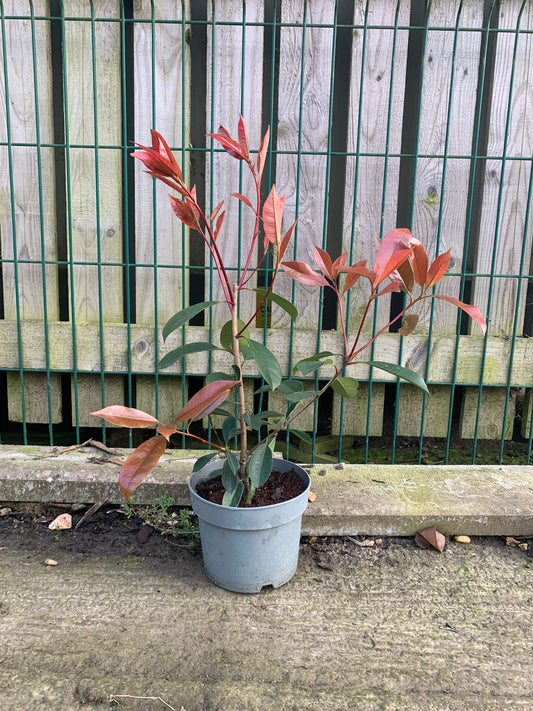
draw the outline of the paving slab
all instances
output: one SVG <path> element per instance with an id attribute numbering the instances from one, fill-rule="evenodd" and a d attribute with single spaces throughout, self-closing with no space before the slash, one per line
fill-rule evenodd
<path id="1" fill-rule="evenodd" d="M 368 465 L 317 465 L 309 467 L 316 500 L 309 505 L 303 520 L 303 533 L 310 535 L 369 535 L 408 536 L 423 528 L 435 526 L 445 534 L 490 535 L 533 535 L 533 466 Z M 123 500 L 117 484 L 119 465 L 127 452 L 119 449 L 115 455 L 109 455 L 94 447 L 85 447 L 65 452 L 43 447 L 2 446 L 0 450 L 0 501 L 93 503 L 107 496 L 109 503 L 120 504 Z M 190 450 L 169 450 L 151 475 L 134 493 L 135 501 L 140 504 L 153 504 L 163 495 L 172 496 L 177 504 L 186 506 L 190 504 L 186 482 L 198 453 Z"/>
<path id="2" fill-rule="evenodd" d="M 533 706 L 533 559 L 520 549 L 507 547 L 502 539 L 474 539 L 470 545 L 449 542 L 444 554 L 421 550 L 406 539 L 384 539 L 382 545 L 364 549 L 346 540 L 302 545 L 298 572 L 288 584 L 276 590 L 264 589 L 259 595 L 239 595 L 216 588 L 203 575 L 201 559 L 154 535 L 141 547 L 134 534 L 118 538 L 115 531 L 85 546 L 82 532 L 52 532 L 42 525 L 37 536 L 33 525 L 0 540 L 0 698 L 2 711 L 100 711 L 110 708 L 143 711 L 378 711 L 529 711 Z M 45 558 L 55 558 L 57 567 L 44 566 Z"/>

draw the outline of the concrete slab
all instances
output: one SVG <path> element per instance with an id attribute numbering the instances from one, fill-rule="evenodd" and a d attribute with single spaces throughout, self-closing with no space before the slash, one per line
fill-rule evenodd
<path id="1" fill-rule="evenodd" d="M 408 536 L 423 528 L 435 526 L 445 534 L 490 535 L 533 535 L 533 466 L 346 465 L 342 470 L 333 465 L 309 466 L 316 501 L 310 504 L 303 520 L 303 533 L 310 535 L 371 535 Z M 127 452 L 118 450 L 116 459 L 93 446 L 55 454 L 50 448 L 5 446 L 0 449 L 0 501 L 93 503 L 107 495 L 109 503 L 120 504 L 123 500 L 117 484 L 120 460 Z M 153 504 L 163 495 L 172 496 L 178 505 L 190 505 L 186 482 L 198 452 L 169 450 L 151 475 L 135 493 L 136 503 Z"/>
<path id="2" fill-rule="evenodd" d="M 99 711 L 116 707 L 136 711 L 374 711 L 528 711 L 533 707 L 532 606 L 533 560 L 517 548 L 507 548 L 502 540 L 480 539 L 467 546 L 451 542 L 443 554 L 420 550 L 407 539 L 385 540 L 380 548 L 364 549 L 347 542 L 302 546 L 297 574 L 285 587 L 251 596 L 229 593 L 214 586 L 203 575 L 201 559 L 153 535 L 143 547 L 137 543 L 134 535 L 102 544 L 83 545 L 83 528 L 74 535 L 42 530 L 36 538 L 29 527 L 6 538 L 0 544 L 0 694 L 2 711 Z M 50 556 L 59 563 L 53 568 L 42 564 Z"/>

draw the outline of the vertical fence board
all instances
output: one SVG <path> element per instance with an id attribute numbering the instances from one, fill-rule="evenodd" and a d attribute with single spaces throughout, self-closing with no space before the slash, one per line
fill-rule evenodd
<path id="1" fill-rule="evenodd" d="M 408 44 L 408 31 L 395 29 L 409 24 L 410 0 L 386 3 L 375 0 L 369 3 L 357 2 L 354 11 L 354 24 L 359 26 L 353 34 L 348 130 L 347 157 L 345 190 L 342 252 L 348 252 L 350 262 L 366 259 L 369 266 L 373 266 L 376 248 L 375 240 L 397 226 L 396 219 L 402 137 L 402 123 L 400 118 L 403 112 Z M 371 412 L 366 433 L 368 408 L 368 386 L 361 387 L 354 401 L 345 401 L 342 410 L 343 434 L 378 436 L 382 433 L 382 410 L 384 402 L 384 385 L 372 384 Z M 348 316 L 348 329 L 352 334 L 358 330 L 369 293 L 368 281 L 361 279 L 351 291 Z M 389 320 L 390 297 L 386 296 L 374 301 L 363 329 L 364 334 L 371 334 L 374 315 L 379 326 Z M 340 398 L 334 394 L 333 425 L 334 433 L 340 428 L 341 412 Z M 368 25 L 383 25 L 385 28 L 365 27 L 365 18 Z"/>
<path id="2" fill-rule="evenodd" d="M 68 146 L 67 202 L 69 233 L 69 260 L 72 265 L 70 291 L 71 318 L 77 322 L 102 321 L 121 322 L 123 318 L 123 296 L 122 267 L 105 264 L 122 262 L 122 158 L 121 57 L 121 28 L 118 22 L 98 21 L 67 19 L 65 23 L 65 84 L 66 126 L 68 130 Z M 91 18 L 91 4 L 86 0 L 64 0 L 65 18 Z M 116 0 L 101 0 L 95 9 L 98 18 L 120 18 L 120 3 Z M 84 387 L 73 404 L 73 412 L 78 411 L 78 424 L 95 423 L 88 416 L 90 404 L 83 401 Z M 100 388 L 100 379 L 94 378 L 94 388 Z M 99 363 L 94 367 L 105 370 L 105 363 Z"/>
<path id="3" fill-rule="evenodd" d="M 249 23 L 260 23 L 264 20 L 263 3 L 244 3 L 221 0 L 208 8 L 208 20 L 214 24 L 207 27 L 207 100 L 206 133 L 216 132 L 221 124 L 232 136 L 236 136 L 240 112 L 245 119 L 251 148 L 258 148 L 261 138 L 263 55 L 263 28 Z M 246 168 L 219 148 L 219 143 L 213 142 L 214 153 L 206 168 L 206 211 L 208 215 L 220 201 L 224 199 L 225 221 L 217 244 L 229 273 L 230 285 L 240 277 L 240 270 L 245 266 L 255 222 L 255 217 L 250 209 L 230 195 L 236 192 L 244 193 L 255 205 L 255 188 Z M 215 330 L 230 319 L 230 313 L 225 303 L 212 308 L 212 322 Z M 223 300 L 223 294 L 216 272 L 212 274 L 212 292 L 209 283 L 210 274 L 206 279 L 206 299 Z M 240 307 L 243 314 L 253 313 L 256 301 L 254 293 L 241 293 Z M 210 254 L 206 249 L 206 264 L 210 264 Z M 252 268 L 258 263 L 255 254 L 251 263 Z M 251 288 L 257 283 L 254 279 L 248 283 Z"/>
<path id="4" fill-rule="evenodd" d="M 332 24 L 334 20 L 335 4 L 311 0 L 307 4 L 300 0 L 288 0 L 282 4 L 281 23 L 296 23 L 296 27 L 282 25 L 280 33 L 280 67 L 279 71 L 276 182 L 279 194 L 287 194 L 285 205 L 286 227 L 298 215 L 298 222 L 293 241 L 286 254 L 286 260 L 298 259 L 313 264 L 313 245 L 323 246 L 325 223 L 325 202 L 327 194 L 327 158 L 324 154 L 328 148 L 330 95 L 331 90 L 333 31 L 331 27 L 301 27 L 305 13 L 306 24 Z M 294 282 L 294 302 L 298 310 L 298 327 L 316 329 L 321 307 L 319 289 Z M 272 309 L 272 325 L 276 327 L 289 327 L 289 317 L 274 305 Z M 291 298 L 293 281 L 281 275 L 276 291 L 287 298 Z"/>
<path id="5" fill-rule="evenodd" d="M 529 438 L 531 433 L 531 426 L 533 410 L 533 389 L 528 389 L 525 394 L 523 409 L 521 429 L 521 436 L 524 438 Z"/>
<path id="6" fill-rule="evenodd" d="M 1 81 L 0 141 L 33 144 L 29 146 L 15 145 L 11 147 L 13 192 L 10 185 L 8 147 L 1 148 L 0 187 L 0 229 L 2 258 L 6 260 L 2 268 L 4 314 L 7 319 L 35 320 L 44 322 L 58 320 L 57 265 L 43 266 L 44 260 L 57 260 L 53 149 L 37 145 L 53 143 L 51 66 L 47 59 L 50 55 L 50 27 L 47 21 L 35 22 L 32 30 L 29 5 L 10 0 L 3 3 L 5 15 L 15 14 L 29 19 L 5 20 L 5 36 L 9 98 L 4 97 L 5 83 Z M 61 421 L 60 384 L 58 376 L 52 375 L 48 383 L 45 375 L 25 374 L 22 394 L 20 374 L 8 373 L 8 418 L 15 421 L 38 422 Z M 34 14 L 47 15 L 47 2 L 34 2 Z M 50 410 L 48 398 L 43 396 L 49 386 Z M 23 366 L 27 365 L 22 344 Z M 35 67 L 32 50 L 35 41 Z M 18 291 L 15 287 L 15 269 L 18 283 Z M 13 228 L 12 204 L 15 212 Z M 7 108 L 9 107 L 9 134 Z M 1 55 L 3 73 L 4 59 Z"/>
<path id="7" fill-rule="evenodd" d="M 483 388 L 476 433 L 476 416 L 478 412 L 478 396 L 479 392 L 477 388 L 467 387 L 462 405 L 460 432 L 460 436 L 465 439 L 473 439 L 475 435 L 477 439 L 500 440 L 503 436 L 507 440 L 511 439 L 513 431 L 513 425 L 516 401 L 516 391 L 511 391 L 507 406 L 507 413 L 505 423 L 505 432 L 503 432 L 503 423 L 505 411 L 506 393 L 504 388 Z"/>
<path id="8" fill-rule="evenodd" d="M 519 0 L 506 0 L 500 7 L 499 28 L 514 31 L 498 33 L 496 40 L 496 51 L 487 153 L 489 157 L 485 165 L 479 239 L 473 272 L 490 275 L 493 265 L 495 274 L 518 275 L 524 240 L 525 244 L 525 265 L 529 265 L 533 240 L 533 223 L 530 218 L 527 234 L 525 234 L 525 218 L 528 200 L 528 188 L 533 150 L 533 132 L 531 128 L 531 117 L 533 113 L 533 4 Z M 473 282 L 473 301 L 485 314 L 490 307 L 489 334 L 508 336 L 512 333 L 516 308 L 521 332 L 525 308 L 526 287 L 524 282 L 517 302 L 519 280 L 515 278 L 495 278 L 492 286 L 488 277 L 476 277 Z M 518 42 L 515 62 L 513 58 L 516 41 Z M 524 4 L 524 10 L 520 18 L 520 9 Z M 523 160 L 504 160 L 517 157 Z M 517 26 L 521 32 L 517 37 L 516 31 Z M 507 130 L 509 106 L 510 118 Z"/>
<path id="9" fill-rule="evenodd" d="M 189 52 L 183 47 L 182 3 L 142 0 L 134 5 L 135 19 L 151 22 L 136 22 L 134 30 L 134 73 L 135 141 L 144 145 L 151 145 L 150 129 L 154 128 L 162 134 L 174 151 L 187 181 L 189 159 L 183 150 L 188 144 L 188 116 L 180 109 L 189 102 L 190 80 Z M 188 233 L 174 215 L 168 200 L 169 187 L 157 181 L 151 181 L 140 161 L 135 162 L 135 254 L 137 263 L 151 266 L 135 267 L 136 322 L 163 325 L 172 315 L 188 304 L 188 274 L 181 266 L 188 264 Z M 137 407 L 163 418 L 172 418 L 179 408 L 182 378 L 157 378 L 158 397 L 156 402 L 154 377 L 137 378 Z"/>
<path id="10" fill-rule="evenodd" d="M 476 99 L 481 32 L 471 31 L 483 25 L 483 5 L 475 0 L 461 1 L 437 0 L 430 5 L 424 60 L 419 123 L 418 159 L 413 198 L 412 233 L 425 244 L 430 259 L 451 248 L 450 273 L 460 273 L 466 258 L 464 250 L 471 164 L 470 154 L 476 114 Z M 455 334 L 457 325 L 457 309 L 452 305 L 436 300 L 427 300 L 415 307 L 420 319 L 416 330 L 436 334 Z M 425 402 L 423 435 L 443 438 L 447 433 L 451 388 L 434 386 Z M 420 436 L 424 394 L 420 390 L 403 385 L 399 390 L 398 405 L 402 413 L 397 422 L 397 434 L 401 436 Z M 435 291 L 459 298 L 461 285 L 459 278 L 444 278 Z M 469 31 L 460 31 L 467 26 Z"/>
<path id="11" fill-rule="evenodd" d="M 359 26 L 353 35 L 347 150 L 349 154 L 347 158 L 342 252 L 347 252 L 354 262 L 365 258 L 371 269 L 377 247 L 374 240 L 397 226 L 397 204 L 399 183 L 403 104 L 404 100 L 408 43 L 408 30 L 395 30 L 395 26 L 405 26 L 409 24 L 410 1 L 385 3 L 375 0 L 367 4 L 359 1 L 355 7 L 354 24 Z M 354 332 L 358 329 L 369 292 L 367 280 L 361 279 L 351 291 L 349 329 Z M 387 323 L 390 307 L 390 297 L 381 297 L 377 302 L 379 323 Z M 365 28 L 365 7 L 368 13 L 367 24 L 383 25 L 387 28 Z M 364 326 L 366 333 L 372 329 L 372 312 Z"/>

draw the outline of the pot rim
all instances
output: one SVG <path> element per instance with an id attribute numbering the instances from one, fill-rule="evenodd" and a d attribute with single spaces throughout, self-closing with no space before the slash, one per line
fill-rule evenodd
<path id="1" fill-rule="evenodd" d="M 209 463 L 200 470 L 191 474 L 186 481 L 190 492 L 202 505 L 206 505 L 217 509 L 238 512 L 242 512 L 242 515 L 250 515 L 250 512 L 257 511 L 267 512 L 276 508 L 286 506 L 298 501 L 304 496 L 307 500 L 311 482 L 311 478 L 309 472 L 300 465 L 283 459 L 276 459 L 277 462 L 283 461 L 298 469 L 305 474 L 306 479 L 301 479 L 306 485 L 304 490 L 296 496 L 288 500 L 262 506 L 236 507 L 232 507 L 209 501 L 198 494 L 191 484 L 192 477 L 199 477 L 206 468 L 215 463 Z"/>

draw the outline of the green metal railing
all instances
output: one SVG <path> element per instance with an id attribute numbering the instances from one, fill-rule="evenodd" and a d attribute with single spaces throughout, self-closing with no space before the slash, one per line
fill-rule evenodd
<path id="1" fill-rule="evenodd" d="M 73 443 L 94 435 L 112 443 L 133 445 L 140 434 L 130 431 L 125 439 L 87 414 L 119 394 L 126 405 L 137 406 L 153 393 L 154 415 L 165 410 L 174 395 L 176 409 L 207 375 L 189 358 L 170 374 L 157 368 L 164 347 L 158 337 L 168 314 L 161 313 L 161 304 L 175 311 L 215 294 L 212 265 L 183 226 L 172 235 L 176 259 L 168 260 L 164 196 L 131 164 L 132 141 L 149 142 L 149 128 L 169 127 L 171 145 L 208 208 L 218 203 L 219 151 L 206 135 L 221 123 L 233 132 L 239 111 L 256 128 L 255 143 L 270 125 L 272 148 L 266 170 L 269 184 L 288 174 L 293 214 L 299 221 L 294 236 L 294 255 L 314 242 L 354 261 L 373 239 L 394 226 L 408 226 L 436 255 L 454 244 L 455 267 L 447 277 L 459 298 L 476 301 L 487 317 L 490 331 L 483 341 L 458 318 L 444 325 L 432 305 L 424 323 L 427 353 L 452 339 L 446 379 L 427 358 L 420 368 L 431 388 L 442 393 L 446 424 L 433 432 L 428 398 L 402 406 L 406 386 L 369 371 L 359 406 L 362 425 L 347 424 L 349 402 L 328 400 L 316 404 L 307 428 L 313 435 L 313 447 L 299 450 L 288 432 L 285 444 L 291 456 L 362 461 L 531 462 L 533 435 L 533 229 L 531 217 L 533 174 L 533 97 L 533 7 L 529 1 L 397 0 L 301 0 L 301 7 L 279 0 L 212 0 L 92 2 L 0 0 L 0 166 L 1 307 L 0 390 L 0 439 L 2 443 Z M 336 322 L 331 305 L 321 297 L 314 322 L 302 328 L 315 333 L 314 347 L 322 348 Z M 287 373 L 291 372 L 301 325 L 283 324 L 287 347 Z M 412 356 L 410 340 L 391 333 L 399 362 Z M 419 418 L 418 434 L 403 435 L 406 417 Z M 238 234 L 247 224 L 241 205 L 231 226 Z M 242 265 L 240 244 L 230 269 L 238 273 Z M 347 305 L 348 325 L 356 322 L 356 306 Z M 379 432 L 373 423 L 378 402 L 381 409 Z M 477 368 L 465 370 L 464 357 L 473 358 Z M 154 260 L 144 260 L 140 254 L 149 246 Z M 197 324 L 211 335 L 216 324 Z M 456 150 L 467 134 L 469 150 Z M 259 326 L 268 338 L 268 315 Z M 310 237 L 306 219 L 317 227 Z M 298 285 L 292 284 L 292 297 L 298 299 Z M 245 189 L 241 170 L 237 189 Z M 393 298 L 391 314 L 401 307 Z M 307 184 L 318 181 L 311 196 Z M 370 223 L 373 234 L 360 234 Z M 372 329 L 379 328 L 376 308 Z"/>

